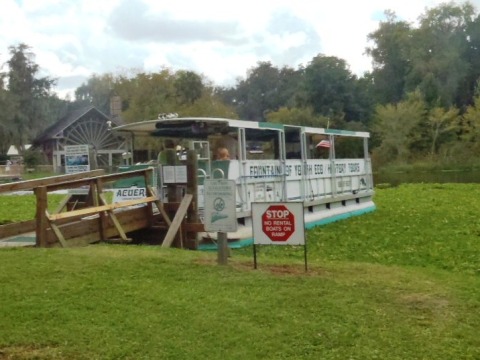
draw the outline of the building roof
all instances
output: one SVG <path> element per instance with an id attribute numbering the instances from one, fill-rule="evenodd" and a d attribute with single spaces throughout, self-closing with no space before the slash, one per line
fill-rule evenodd
<path id="1" fill-rule="evenodd" d="M 89 106 L 71 111 L 58 121 L 47 128 L 38 136 L 33 140 L 33 146 L 37 146 L 46 141 L 55 138 L 60 137 L 62 132 L 67 128 L 86 115 L 91 112 L 95 112 L 101 116 L 105 118 L 106 122 L 108 120 L 112 121 L 112 125 L 120 125 L 119 121 L 111 118 L 93 106 Z"/>
<path id="2" fill-rule="evenodd" d="M 18 150 L 16 146 L 14 145 L 10 145 L 9 150 L 8 148 L 7 155 L 10 156 L 16 156 L 20 155 Z M 24 145 L 24 149 L 27 150 L 32 146 L 29 144 L 26 145 Z"/>

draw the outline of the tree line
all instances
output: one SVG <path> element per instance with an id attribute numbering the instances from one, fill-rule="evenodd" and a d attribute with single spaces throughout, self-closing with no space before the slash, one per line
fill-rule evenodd
<path id="1" fill-rule="evenodd" d="M 0 128 L 1 152 L 5 152 L 5 144 L 14 144 L 21 147 L 68 111 L 86 105 L 94 105 L 108 115 L 111 96 L 119 96 L 122 102 L 122 117 L 127 122 L 155 119 L 159 113 L 175 112 L 183 116 L 213 116 L 321 127 L 368 131 L 372 133 L 372 156 L 376 166 L 424 162 L 444 165 L 455 164 L 476 165 L 480 149 L 477 139 L 480 135 L 480 14 L 470 2 L 458 4 L 451 1 L 426 10 L 419 17 L 416 25 L 397 18 L 394 12 L 387 10 L 377 29 L 367 36 L 371 45 L 365 49 L 372 61 L 372 71 L 359 76 L 352 73 L 346 61 L 338 57 L 319 54 L 306 63 L 295 68 L 289 66 L 277 67 L 268 62 L 259 62 L 247 71 L 245 78 L 239 78 L 233 87 L 218 87 L 203 75 L 187 70 L 173 71 L 167 67 L 154 72 L 130 71 L 93 75 L 75 91 L 75 98 L 69 101 L 59 99 L 52 90 L 57 80 L 46 77 L 38 78 L 39 71 L 30 48 L 25 44 L 9 47 L 8 71 L 0 73 Z"/>

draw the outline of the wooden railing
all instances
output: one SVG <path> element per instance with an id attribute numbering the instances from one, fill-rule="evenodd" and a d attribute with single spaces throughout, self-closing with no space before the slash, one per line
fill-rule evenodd
<path id="1" fill-rule="evenodd" d="M 125 228 L 131 231 L 150 226 L 154 223 L 154 213 L 153 204 L 155 203 L 158 211 L 167 223 L 171 223 L 155 193 L 150 185 L 153 172 L 152 168 L 80 179 L 44 185 L 35 187 L 36 203 L 36 237 L 37 245 L 41 247 L 48 247 L 53 242 L 58 241 L 62 247 L 68 247 L 69 243 L 86 244 L 115 237 L 125 242 L 131 240 L 127 237 Z M 147 196 L 141 199 L 124 201 L 108 204 L 104 191 L 105 185 L 116 181 L 139 176 L 143 177 L 146 187 Z M 68 201 L 64 201 L 58 209 L 51 214 L 48 210 L 48 193 L 61 190 L 69 190 L 82 188 L 84 191 L 82 208 L 68 207 Z M 134 220 L 125 219 L 124 225 L 115 211 L 120 209 L 131 210 Z M 143 207 L 133 208 L 134 205 L 144 205 Z"/>
<path id="2" fill-rule="evenodd" d="M 57 183 L 97 176 L 105 174 L 103 170 L 95 170 L 93 171 L 74 174 L 62 175 L 46 178 L 0 184 L 0 194 L 8 192 L 25 191 L 33 190 L 35 187 L 49 185 Z M 35 231 L 36 227 L 36 219 L 33 219 L 24 221 L 6 224 L 0 226 L 0 239 L 14 236 Z"/>
<path id="3" fill-rule="evenodd" d="M 192 207 L 193 194 L 187 194 L 182 198 L 165 204 L 160 201 L 154 189 L 150 186 L 154 168 L 144 169 L 106 175 L 101 170 L 6 184 L 0 185 L 0 193 L 24 190 L 33 190 L 36 197 L 36 216 L 34 220 L 0 226 L 0 238 L 36 231 L 36 246 L 43 247 L 60 246 L 64 247 L 84 245 L 100 241 L 114 240 L 129 241 L 127 233 L 146 228 L 162 228 L 158 224 L 163 223 L 163 235 L 166 231 L 166 236 L 158 241 L 165 247 L 174 246 L 196 248 L 195 242 L 186 244 L 183 238 L 188 234 L 204 231 L 203 224 L 198 224 L 195 217 L 189 215 L 196 212 Z M 104 190 L 114 182 L 139 176 L 143 178 L 146 188 L 146 198 L 109 203 Z M 65 189 L 68 194 L 55 211 L 48 211 L 48 193 Z M 81 189 L 81 194 L 74 189 Z"/>

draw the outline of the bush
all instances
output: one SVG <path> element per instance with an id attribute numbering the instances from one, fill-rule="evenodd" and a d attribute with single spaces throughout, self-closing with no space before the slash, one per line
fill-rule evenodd
<path id="1" fill-rule="evenodd" d="M 23 158 L 24 164 L 25 164 L 27 168 L 33 168 L 42 163 L 43 155 L 37 150 L 36 150 L 29 149 L 24 152 Z"/>

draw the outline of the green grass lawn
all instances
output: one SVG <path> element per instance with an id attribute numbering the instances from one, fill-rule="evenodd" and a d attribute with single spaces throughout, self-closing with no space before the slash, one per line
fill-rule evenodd
<path id="1" fill-rule="evenodd" d="M 31 220 L 35 218 L 36 206 L 36 199 L 35 195 L 31 194 L 29 195 L 0 195 L 0 224 L 3 224 Z M 65 195 L 59 194 L 48 194 L 48 204 L 49 210 L 53 211 L 58 206 Z"/>
<path id="2" fill-rule="evenodd" d="M 0 248 L 0 359 L 403 359 L 480 359 L 480 219 L 479 185 L 429 185 L 419 184 L 376 190 L 377 212 L 310 230 L 307 235 L 309 272 L 304 273 L 303 248 L 261 247 L 258 254 L 258 270 L 253 270 L 252 248 L 234 250 L 227 266 L 216 266 L 216 253 L 189 251 L 146 246 L 98 245 L 73 249 Z"/>

